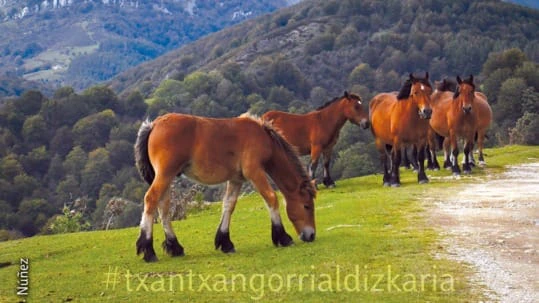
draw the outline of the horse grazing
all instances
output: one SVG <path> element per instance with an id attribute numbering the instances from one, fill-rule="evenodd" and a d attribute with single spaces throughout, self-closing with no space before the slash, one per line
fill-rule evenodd
<path id="1" fill-rule="evenodd" d="M 339 132 L 347 120 L 360 126 L 365 129 L 369 127 L 368 112 L 364 110 L 359 96 L 345 91 L 343 96 L 335 98 L 321 106 L 314 111 L 302 115 L 286 113 L 279 111 L 269 111 L 262 116 L 263 120 L 268 121 L 275 127 L 280 130 L 285 139 L 292 145 L 296 147 L 300 155 L 310 155 L 311 159 L 308 169 L 309 175 L 313 181 L 320 156 L 324 155 L 324 175 L 323 184 L 327 187 L 334 187 L 335 183 L 330 174 L 329 167 L 333 148 L 338 140 Z"/>
<path id="2" fill-rule="evenodd" d="M 428 121 L 431 117 L 430 96 L 432 91 L 427 72 L 424 78 L 416 78 L 411 73 L 398 93 L 382 93 L 375 96 L 369 104 L 370 112 L 371 129 L 375 139 L 375 143 L 380 155 L 384 171 L 383 182 L 384 186 L 400 187 L 400 179 L 399 168 L 401 160 L 401 148 L 415 147 L 419 166 L 418 173 L 418 183 L 427 183 L 428 179 L 424 170 L 424 153 L 429 125 Z M 388 156 L 390 152 L 391 160 L 388 164 Z"/>
<path id="3" fill-rule="evenodd" d="M 433 97 L 433 101 L 434 113 L 430 122 L 433 131 L 437 134 L 446 138 L 443 143 L 444 147 L 446 161 L 444 166 L 450 165 L 454 175 L 460 175 L 461 170 L 458 164 L 458 138 L 464 139 L 464 156 L 463 169 L 465 173 L 471 173 L 471 161 L 470 156 L 473 149 L 474 139 L 478 130 L 478 124 L 479 116 L 477 112 L 478 104 L 480 101 L 476 102 L 478 94 L 475 91 L 475 85 L 473 82 L 473 74 L 470 77 L 463 80 L 457 75 L 457 86 L 454 92 L 449 91 L 441 92 Z M 483 139 L 486 128 L 482 132 L 482 139 Z M 449 148 L 451 149 L 449 154 Z"/>
<path id="4" fill-rule="evenodd" d="M 170 184 L 176 176 L 184 175 L 198 182 L 206 184 L 217 184 L 227 181 L 226 193 L 224 195 L 221 220 L 215 236 L 215 247 L 227 253 L 236 251 L 230 239 L 229 228 L 231 217 L 243 182 L 249 180 L 263 197 L 269 209 L 272 228 L 272 240 L 275 246 L 289 246 L 294 242 L 282 225 L 277 196 L 268 179 L 268 175 L 281 191 L 286 199 L 286 211 L 301 240 L 311 242 L 315 237 L 314 199 L 316 192 L 294 150 L 274 128 L 260 120 L 247 116 L 228 119 L 213 119 L 181 114 L 165 114 L 152 122 L 146 121 L 140 127 L 135 145 L 136 164 L 142 176 L 150 185 L 144 197 L 144 209 L 140 225 L 141 232 L 136 244 L 137 254 L 143 253 L 145 262 L 157 261 L 153 245 L 153 222 L 155 210 L 159 211 L 166 238 L 163 244 L 164 251 L 173 256 L 182 256 L 185 250 L 179 243 L 172 228 L 168 214 L 170 201 Z"/>

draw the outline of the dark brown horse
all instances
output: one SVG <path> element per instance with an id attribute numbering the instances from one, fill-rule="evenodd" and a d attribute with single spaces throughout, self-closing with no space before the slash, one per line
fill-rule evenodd
<path id="1" fill-rule="evenodd" d="M 347 120 L 364 128 L 368 128 L 369 124 L 368 117 L 368 112 L 363 108 L 360 97 L 354 94 L 350 94 L 345 91 L 343 96 L 335 98 L 313 111 L 303 115 L 293 114 L 277 111 L 269 111 L 262 116 L 262 119 L 269 122 L 278 129 L 289 143 L 297 148 L 300 155 L 311 155 L 311 161 L 307 169 L 313 181 L 320 156 L 324 155 L 324 177 L 323 182 L 326 187 L 334 187 L 335 183 L 330 174 L 329 167 L 333 148 L 337 141 L 341 129 Z"/>
<path id="2" fill-rule="evenodd" d="M 141 125 L 135 146 L 136 164 L 143 177 L 150 185 L 144 197 L 145 207 L 142 215 L 140 236 L 136 244 L 138 254 L 143 253 L 145 262 L 157 261 L 153 245 L 153 221 L 156 209 L 158 209 L 166 236 L 163 247 L 167 253 L 173 256 L 180 256 L 184 254 L 183 248 L 179 243 L 172 228 L 168 214 L 170 199 L 170 185 L 174 178 L 182 174 L 198 182 L 206 184 L 216 184 L 228 181 L 223 203 L 223 210 L 220 224 L 215 237 L 215 247 L 226 253 L 235 251 L 229 235 L 229 224 L 243 182 L 249 179 L 264 199 L 269 209 L 272 226 L 272 240 L 275 245 L 287 246 L 293 243 L 292 239 L 285 231 L 281 221 L 277 196 L 271 186 L 267 176 L 271 178 L 286 198 L 286 211 L 301 240 L 311 242 L 315 237 L 315 228 L 314 205 L 315 190 L 292 147 L 269 125 L 260 120 L 246 116 L 228 119 L 215 119 L 179 114 L 165 114 L 152 122 L 146 121 Z"/>
<path id="3" fill-rule="evenodd" d="M 463 80 L 457 75 L 457 86 L 455 92 L 445 91 L 433 96 L 433 103 L 434 113 L 430 122 L 433 131 L 437 134 L 447 139 L 444 142 L 444 149 L 446 156 L 446 166 L 448 158 L 454 175 L 460 175 L 461 171 L 458 162 L 458 138 L 464 139 L 464 158 L 463 169 L 465 173 L 471 173 L 471 161 L 470 156 L 473 149 L 474 139 L 478 130 L 478 122 L 479 118 L 477 111 L 478 104 L 475 89 L 475 85 L 473 82 L 473 74 L 467 79 Z M 451 152 L 449 153 L 449 148 L 450 146 Z"/>
<path id="4" fill-rule="evenodd" d="M 416 146 L 418 162 L 419 162 L 418 179 L 419 183 L 427 183 L 428 179 L 424 170 L 424 152 L 429 124 L 428 120 L 431 116 L 430 97 L 432 90 L 428 77 L 428 72 L 424 78 L 416 78 L 411 73 L 399 93 L 384 93 L 376 95 L 369 104 L 370 112 L 371 129 L 375 138 L 375 143 L 380 155 L 384 171 L 383 186 L 400 186 L 400 180 L 399 167 L 401 159 L 401 148 Z M 387 160 L 390 153 L 391 161 Z"/>

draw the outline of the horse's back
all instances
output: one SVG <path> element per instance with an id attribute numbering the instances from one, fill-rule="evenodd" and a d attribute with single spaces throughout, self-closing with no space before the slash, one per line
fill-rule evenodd
<path id="1" fill-rule="evenodd" d="M 391 113 L 393 109 L 397 102 L 396 93 L 381 93 L 372 98 L 369 104 L 369 114 L 371 125 L 371 130 L 373 134 L 378 140 L 382 140 L 387 142 L 391 141 Z"/>
<path id="2" fill-rule="evenodd" d="M 155 120 L 149 140 L 149 152 L 152 165 L 157 166 L 156 170 L 160 170 L 169 175 L 175 175 L 183 173 L 194 180 L 207 184 L 217 184 L 232 179 L 241 179 L 241 166 L 250 161 L 263 162 L 271 156 L 272 148 L 271 141 L 261 122 L 248 117 L 242 117 L 226 119 L 216 119 L 180 114 L 167 114 Z"/>
<path id="3" fill-rule="evenodd" d="M 303 155 L 310 153 L 311 145 L 312 135 L 318 131 L 318 125 L 312 122 L 315 120 L 312 118 L 314 114 L 313 112 L 306 114 L 295 114 L 278 111 L 269 111 L 262 116 L 263 120 L 268 122 L 279 131 L 286 140 L 292 145 L 296 147 L 298 152 Z"/>
<path id="4" fill-rule="evenodd" d="M 477 92 L 475 94 L 475 98 L 476 114 L 478 126 L 479 129 L 484 128 L 488 128 L 490 125 L 492 121 L 492 110 L 488 102 L 487 97 L 483 93 Z"/>

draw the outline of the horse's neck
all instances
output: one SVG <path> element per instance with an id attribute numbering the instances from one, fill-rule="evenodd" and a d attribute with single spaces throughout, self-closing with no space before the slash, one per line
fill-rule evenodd
<path id="1" fill-rule="evenodd" d="M 322 119 L 326 125 L 331 131 L 330 133 L 334 133 L 341 129 L 347 119 L 340 105 L 342 101 L 340 100 L 335 102 L 326 108 L 321 110 L 320 113 Z"/>
<path id="2" fill-rule="evenodd" d="M 266 167 L 266 172 L 271 178 L 285 197 L 292 192 L 298 188 L 301 183 L 302 179 L 296 168 L 294 163 L 291 163 L 289 157 L 283 149 L 279 147 L 274 147 L 273 155 Z"/>

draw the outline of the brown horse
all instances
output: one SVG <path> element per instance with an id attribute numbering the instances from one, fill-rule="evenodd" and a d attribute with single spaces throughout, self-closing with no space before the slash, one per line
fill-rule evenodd
<path id="1" fill-rule="evenodd" d="M 259 120 L 246 116 L 228 119 L 215 119 L 179 114 L 165 114 L 152 122 L 146 121 L 141 125 L 135 146 L 136 164 L 142 176 L 151 185 L 144 197 L 145 207 L 142 215 L 140 236 L 136 244 L 137 254 L 144 253 L 144 260 L 148 262 L 157 260 L 153 246 L 153 222 L 155 210 L 158 209 L 167 239 L 163 242 L 164 251 L 173 256 L 180 256 L 184 254 L 183 248 L 179 243 L 172 228 L 168 214 L 170 201 L 170 185 L 174 178 L 182 174 L 198 182 L 206 184 L 217 184 L 227 181 L 226 193 L 223 200 L 222 217 L 215 238 L 215 247 L 226 253 L 235 251 L 229 235 L 229 224 L 243 182 L 249 179 L 264 199 L 269 209 L 272 226 L 272 240 L 275 246 L 287 246 L 293 243 L 292 239 L 285 231 L 281 221 L 278 199 L 267 177 L 268 175 L 282 192 L 286 200 L 286 211 L 301 240 L 309 242 L 315 239 L 314 199 L 315 191 L 293 148 L 269 125 Z"/>
<path id="2" fill-rule="evenodd" d="M 473 113 L 476 117 L 477 124 L 477 128 L 475 136 L 475 141 L 477 142 L 479 155 L 479 165 L 481 166 L 485 165 L 485 162 L 483 153 L 484 141 L 487 136 L 486 133 L 492 121 L 492 111 L 487 99 L 486 95 L 480 92 L 475 92 L 474 107 Z M 437 146 L 441 145 L 441 142 L 445 142 L 444 157 L 445 158 L 444 167 L 450 167 L 452 166 L 450 158 L 449 143 L 449 139 L 441 137 L 433 131 L 429 134 L 429 142 L 428 165 L 429 169 L 439 169 L 440 167 L 437 161 L 435 154 Z M 432 96 L 433 107 L 436 107 L 438 101 L 454 96 L 458 88 L 457 82 L 453 80 L 444 79 L 441 81 L 436 83 L 436 89 Z M 471 149 L 468 156 L 469 164 L 474 167 L 475 163 Z M 465 164 L 466 158 L 465 156 L 462 163 Z"/>
<path id="3" fill-rule="evenodd" d="M 454 175 L 459 175 L 461 171 L 458 162 L 458 138 L 462 138 L 465 142 L 464 149 L 464 160 L 463 169 L 465 173 L 471 173 L 470 155 L 473 150 L 474 138 L 478 130 L 478 117 L 476 108 L 477 106 L 475 88 L 473 81 L 473 74 L 467 79 L 463 80 L 457 75 L 457 87 L 454 93 L 448 92 L 443 92 L 433 97 L 433 102 L 434 112 L 430 124 L 434 132 L 443 137 L 447 138 L 444 142 L 444 150 L 446 153 L 446 165 L 449 158 L 451 166 Z M 449 154 L 449 146 L 452 152 Z"/>
<path id="4" fill-rule="evenodd" d="M 369 128 L 368 112 L 364 110 L 359 96 L 345 91 L 343 96 L 335 98 L 313 111 L 303 115 L 293 114 L 277 111 L 269 111 L 262 116 L 263 120 L 268 121 L 279 130 L 288 142 L 297 148 L 300 155 L 311 155 L 311 161 L 307 169 L 313 181 L 315 178 L 315 172 L 319 161 L 320 155 L 324 155 L 324 175 L 323 184 L 327 187 L 334 187 L 335 183 L 330 174 L 329 167 L 333 148 L 338 140 L 339 132 L 347 120 L 364 128 Z"/>
<path id="5" fill-rule="evenodd" d="M 430 97 L 432 90 L 428 77 L 428 72 L 424 78 L 416 78 L 411 73 L 399 93 L 384 93 L 376 95 L 369 104 L 370 112 L 371 129 L 375 138 L 375 143 L 380 155 L 384 171 L 383 182 L 384 186 L 400 186 L 400 180 L 399 167 L 401 159 L 401 148 L 412 146 L 416 148 L 419 165 L 418 176 L 419 183 L 427 183 L 428 179 L 424 170 L 424 152 L 429 124 L 428 120 L 431 116 Z M 388 156 L 391 152 L 391 162 L 388 163 Z"/>

